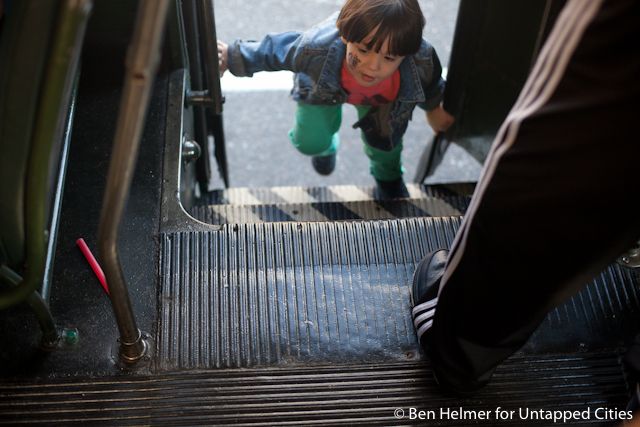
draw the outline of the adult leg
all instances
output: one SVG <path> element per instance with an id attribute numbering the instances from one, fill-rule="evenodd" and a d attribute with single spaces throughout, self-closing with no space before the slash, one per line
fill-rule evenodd
<path id="1" fill-rule="evenodd" d="M 633 244 L 640 234 L 640 217 L 635 209 L 638 195 L 637 174 L 640 149 L 634 127 L 640 90 L 640 58 L 636 55 L 640 29 L 640 2 L 629 0 L 590 1 L 570 0 L 561 14 L 518 100 L 498 133 L 470 206 L 452 247 L 443 276 L 432 326 L 423 330 L 421 338 L 433 363 L 435 373 L 444 385 L 458 391 L 472 390 L 486 383 L 497 365 L 520 348 L 541 322 L 549 310 L 578 289 L 622 252 Z"/>

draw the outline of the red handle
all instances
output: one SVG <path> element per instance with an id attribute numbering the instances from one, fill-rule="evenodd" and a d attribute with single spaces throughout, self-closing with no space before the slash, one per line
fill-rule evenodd
<path id="1" fill-rule="evenodd" d="M 109 295 L 109 289 L 107 284 L 105 275 L 103 271 L 95 258 L 85 242 L 82 237 L 76 240 L 77 245 L 83 254 L 100 283 L 105 292 Z"/>

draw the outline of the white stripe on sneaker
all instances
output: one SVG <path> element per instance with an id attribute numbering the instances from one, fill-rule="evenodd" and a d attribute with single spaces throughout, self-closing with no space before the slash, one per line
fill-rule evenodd
<path id="1" fill-rule="evenodd" d="M 420 340 L 421 339 L 423 334 L 429 329 L 430 329 L 433 323 L 433 320 L 430 320 L 427 322 L 418 329 L 417 332 L 418 340 Z"/>
<path id="2" fill-rule="evenodd" d="M 433 317 L 435 313 L 436 308 L 434 308 L 414 318 L 414 327 L 419 328 L 421 323 L 424 321 Z"/>
<path id="3" fill-rule="evenodd" d="M 436 306 L 438 301 L 438 297 L 428 301 L 417 305 L 412 309 L 412 315 L 417 315 L 422 312 L 426 310 L 430 309 Z"/>

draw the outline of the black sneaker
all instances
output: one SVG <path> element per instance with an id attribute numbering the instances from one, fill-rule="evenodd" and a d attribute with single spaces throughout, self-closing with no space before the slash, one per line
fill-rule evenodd
<path id="1" fill-rule="evenodd" d="M 401 177 L 397 179 L 392 181 L 383 181 L 375 178 L 377 185 L 377 196 L 381 199 L 397 199 L 410 197 L 406 186 Z"/>
<path id="2" fill-rule="evenodd" d="M 336 163 L 336 153 L 324 156 L 312 156 L 312 163 L 313 167 L 318 174 L 323 175 L 330 175 L 334 171 Z"/>
<path id="3" fill-rule="evenodd" d="M 427 350 L 426 340 L 426 336 L 433 323 L 437 303 L 441 280 L 444 273 L 449 250 L 441 249 L 427 254 L 418 264 L 413 276 L 413 282 L 410 296 L 411 296 L 412 317 L 418 340 L 423 348 Z"/>
<path id="4" fill-rule="evenodd" d="M 444 392 L 459 397 L 467 397 L 474 394 L 489 382 L 492 372 L 487 373 L 483 379 L 470 381 L 462 378 L 453 378 L 450 374 L 446 376 L 441 373 L 438 361 L 430 350 L 433 345 L 430 341 L 430 332 L 435 316 L 441 284 L 441 280 L 444 273 L 449 251 L 444 248 L 427 254 L 418 264 L 413 276 L 412 288 L 410 293 L 412 310 L 411 314 L 419 343 L 432 362 L 432 369 L 435 380 Z"/>

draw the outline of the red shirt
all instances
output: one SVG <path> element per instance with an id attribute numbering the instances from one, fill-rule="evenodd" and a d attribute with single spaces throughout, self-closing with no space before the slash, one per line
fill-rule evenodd
<path id="1" fill-rule="evenodd" d="M 359 84 L 348 70 L 344 61 L 341 70 L 341 82 L 342 88 L 348 93 L 347 103 L 354 105 L 366 105 L 375 106 L 391 102 L 396 99 L 400 85 L 400 73 L 397 69 L 391 76 L 372 87 L 366 87 Z"/>

